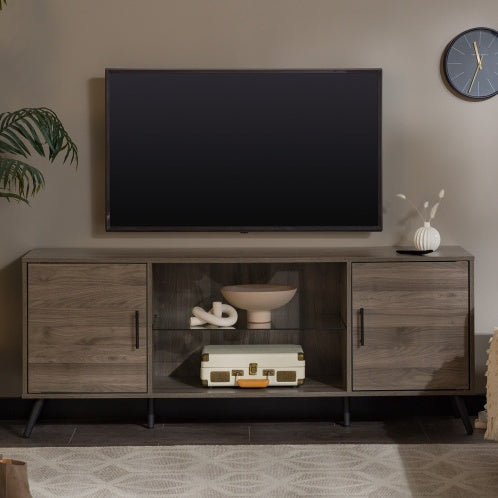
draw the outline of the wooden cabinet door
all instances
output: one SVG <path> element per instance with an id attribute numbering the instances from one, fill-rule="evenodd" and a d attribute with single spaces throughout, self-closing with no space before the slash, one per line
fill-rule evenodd
<path id="1" fill-rule="evenodd" d="M 469 270 L 467 261 L 449 262 L 428 262 L 372 263 L 352 263 L 352 338 L 353 360 L 353 390 L 440 390 L 469 389 Z"/>
<path id="2" fill-rule="evenodd" d="M 147 392 L 146 294 L 146 264 L 28 264 L 27 309 L 27 351 L 28 359 L 27 384 L 29 393 L 96 393 Z M 138 325 L 138 343 L 136 335 Z"/>

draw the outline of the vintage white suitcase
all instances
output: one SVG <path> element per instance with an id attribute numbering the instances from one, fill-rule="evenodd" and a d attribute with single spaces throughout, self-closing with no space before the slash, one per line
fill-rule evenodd
<path id="1" fill-rule="evenodd" d="M 201 380 L 203 386 L 212 387 L 224 387 L 228 386 L 239 387 L 297 386 L 304 383 L 305 375 L 305 363 L 303 349 L 298 345 L 270 345 L 209 345 L 204 347 L 201 354 Z"/>

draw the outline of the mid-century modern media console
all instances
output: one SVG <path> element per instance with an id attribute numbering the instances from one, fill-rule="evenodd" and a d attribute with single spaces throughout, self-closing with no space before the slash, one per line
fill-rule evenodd
<path id="1" fill-rule="evenodd" d="M 359 396 L 453 395 L 468 432 L 473 432 L 461 396 L 472 393 L 474 379 L 473 326 L 473 257 L 460 247 L 444 247 L 429 256 L 400 256 L 390 247 L 320 249 L 190 250 L 37 249 L 23 257 L 24 332 L 23 337 L 23 397 L 36 400 L 24 434 L 29 437 L 46 398 L 148 398 L 148 427 L 154 427 L 154 398 L 185 398 L 340 397 L 344 399 L 344 424 L 349 425 L 349 398 Z M 301 344 L 305 353 L 306 379 L 303 386 L 260 389 L 206 388 L 199 382 L 200 351 L 205 344 L 247 344 Z M 247 330 L 243 311 L 236 329 L 189 329 L 191 307 L 220 299 L 221 286 L 244 283 L 295 284 L 298 293 L 288 305 L 273 312 L 272 330 Z"/>

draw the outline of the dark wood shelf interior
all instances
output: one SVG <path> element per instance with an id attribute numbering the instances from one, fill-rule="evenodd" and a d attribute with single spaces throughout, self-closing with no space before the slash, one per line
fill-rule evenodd
<path id="1" fill-rule="evenodd" d="M 202 347 L 208 344 L 301 344 L 305 353 L 306 367 L 306 381 L 311 378 L 325 377 L 334 379 L 333 385 L 345 389 L 346 383 L 345 369 L 346 355 L 346 329 L 341 329 L 337 331 L 324 330 L 234 330 L 218 329 L 199 330 L 166 331 L 153 331 L 153 389 L 155 393 L 158 389 L 158 385 L 163 386 L 158 390 L 162 391 L 169 383 L 168 379 L 187 378 L 195 376 L 195 384 L 199 384 L 200 358 Z"/>
<path id="2" fill-rule="evenodd" d="M 342 327 L 346 322 L 347 310 L 347 263 L 222 263 L 161 264 L 157 263 L 152 266 L 153 280 L 152 329 L 179 330 L 188 329 L 192 308 L 197 305 L 209 310 L 213 301 L 224 301 L 221 291 L 222 286 L 241 284 L 270 284 L 291 285 L 297 288 L 296 294 L 287 305 L 272 311 L 272 329 L 314 329 Z M 246 311 L 238 310 L 239 316 L 237 327 L 243 329 L 247 327 Z"/>
<path id="3" fill-rule="evenodd" d="M 180 392 L 182 388 L 190 392 L 204 393 L 199 381 L 200 357 L 203 346 L 211 344 L 298 344 L 303 347 L 306 361 L 306 383 L 301 391 L 285 388 L 280 394 L 272 388 L 269 392 L 276 395 L 295 395 L 299 392 L 328 392 L 335 389 L 346 390 L 347 336 L 347 266 L 345 262 L 331 263 L 199 263 L 180 264 L 156 263 L 152 265 L 153 285 L 152 322 L 153 344 L 153 392 Z M 199 305 L 208 310 L 214 300 L 223 300 L 220 290 L 222 286 L 248 283 L 267 283 L 297 286 L 296 295 L 287 305 L 272 312 L 272 329 L 246 329 L 246 312 L 239 310 L 239 319 L 234 329 L 210 328 L 188 328 L 192 307 Z M 334 381 L 320 382 L 310 379 L 326 378 Z M 221 391 L 215 391 L 225 395 L 233 390 Z M 191 381 L 177 381 L 186 378 Z"/>

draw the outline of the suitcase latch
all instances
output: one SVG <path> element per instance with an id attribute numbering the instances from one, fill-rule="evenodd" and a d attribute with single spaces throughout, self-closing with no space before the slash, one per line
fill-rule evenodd
<path id="1" fill-rule="evenodd" d="M 249 375 L 256 375 L 257 373 L 257 363 L 250 363 L 249 366 Z"/>

